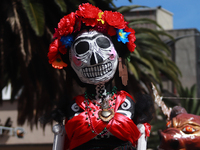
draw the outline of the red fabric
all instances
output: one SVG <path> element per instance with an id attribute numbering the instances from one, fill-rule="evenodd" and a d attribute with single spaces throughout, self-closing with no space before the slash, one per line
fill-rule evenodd
<path id="1" fill-rule="evenodd" d="M 145 134 L 148 138 L 150 135 L 151 125 L 148 123 L 147 123 L 142 124 L 145 126 Z"/>
<path id="2" fill-rule="evenodd" d="M 120 139 L 126 141 L 130 141 L 134 146 L 140 135 L 140 133 L 137 127 L 132 120 L 125 116 L 119 113 L 115 113 L 114 118 L 110 120 L 108 124 L 100 119 L 98 121 L 98 115 L 99 107 L 92 104 L 90 100 L 89 101 L 89 107 L 93 109 L 92 110 L 96 109 L 96 111 L 87 111 L 90 115 L 91 119 L 91 126 L 88 126 L 88 124 L 89 118 L 87 121 L 85 111 L 74 117 L 66 123 L 65 128 L 66 128 L 66 132 L 70 141 L 70 147 L 68 148 L 72 149 L 83 144 L 87 142 L 96 136 L 96 134 L 91 132 L 91 128 L 95 129 L 95 132 L 100 133 L 104 130 L 105 127 L 115 136 Z M 111 109 L 115 108 L 115 112 L 119 107 L 125 100 L 126 96 L 132 97 L 125 91 L 121 91 L 116 94 L 115 93 L 113 97 L 117 96 L 116 97 L 115 105 L 112 105 Z M 84 97 L 85 96 L 81 95 L 75 98 L 77 104 L 84 110 L 85 110 Z M 92 116 L 92 113 L 94 113 L 94 116 Z"/>

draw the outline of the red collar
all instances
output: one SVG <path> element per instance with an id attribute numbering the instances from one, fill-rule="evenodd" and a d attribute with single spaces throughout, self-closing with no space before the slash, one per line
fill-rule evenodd
<path id="1" fill-rule="evenodd" d="M 78 106 L 84 110 L 85 111 L 79 114 L 79 115 L 74 117 L 67 122 L 65 126 L 68 137 L 70 141 L 70 149 L 72 149 L 86 142 L 87 142 L 96 136 L 97 136 L 97 133 L 101 133 L 105 128 L 109 130 L 113 135 L 120 139 L 126 141 L 130 141 L 134 146 L 140 135 L 140 133 L 137 127 L 132 120 L 125 116 L 121 114 L 116 112 L 120 105 L 125 101 L 127 95 L 128 96 L 132 98 L 127 92 L 123 91 L 120 91 L 115 94 L 114 94 L 112 98 L 117 98 L 109 103 L 112 105 L 110 109 L 114 109 L 115 110 L 115 114 L 113 118 L 108 122 L 110 123 L 103 122 L 98 116 L 99 106 L 95 106 L 89 99 L 89 106 L 91 109 L 90 111 L 86 111 L 86 107 L 87 105 L 84 96 L 82 95 L 75 97 L 75 100 Z"/>

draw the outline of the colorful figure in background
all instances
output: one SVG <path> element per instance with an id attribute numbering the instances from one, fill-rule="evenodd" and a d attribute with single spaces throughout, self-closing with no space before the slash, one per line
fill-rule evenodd
<path id="1" fill-rule="evenodd" d="M 170 117 L 170 119 L 167 123 L 167 129 L 166 129 L 163 131 L 159 131 L 160 137 L 160 142 L 159 149 L 162 150 L 162 149 L 167 150 L 199 150 L 200 148 L 200 116 L 199 116 L 192 114 L 188 114 L 185 109 L 179 106 L 175 106 L 172 110 Z"/>
<path id="2" fill-rule="evenodd" d="M 188 114 L 184 107 L 178 106 L 176 106 L 172 108 L 168 108 L 162 100 L 162 98 L 158 93 L 158 92 L 153 84 L 152 83 L 153 94 L 154 92 L 155 101 L 161 109 L 163 113 L 167 118 L 167 122 L 166 127 L 168 128 L 164 130 L 165 131 L 159 130 L 160 142 L 160 144 L 158 148 L 160 150 L 199 150 L 200 148 L 200 142 L 199 144 L 200 136 L 200 116 L 199 116 L 192 114 Z"/>
<path id="3" fill-rule="evenodd" d="M 62 69 L 64 67 L 71 67 L 67 65 L 70 63 L 72 68 L 77 76 L 77 80 L 84 84 L 86 90 L 84 94 L 75 97 L 65 108 L 67 110 L 60 110 L 65 112 L 66 121 L 65 122 L 66 137 L 65 144 L 65 149 L 82 150 L 105 150 L 126 150 L 136 149 L 136 147 L 141 150 L 146 149 L 146 136 L 149 136 L 150 128 L 149 122 L 152 118 L 151 112 L 149 111 L 153 106 L 150 97 L 146 95 L 142 97 L 136 102 L 130 94 L 118 87 L 114 85 L 113 81 L 118 71 L 122 81 L 122 87 L 127 85 L 128 76 L 127 69 L 122 63 L 122 57 L 127 53 L 133 52 L 135 48 L 135 31 L 127 26 L 128 23 L 124 21 L 123 15 L 118 12 L 107 11 L 103 11 L 96 7 L 88 3 L 79 6 L 79 8 L 75 13 L 73 12 L 68 15 L 63 17 L 58 24 L 58 27 L 55 31 L 54 40 L 50 45 L 48 56 L 50 65 L 51 63 L 54 68 Z M 54 139 L 62 140 L 57 137 L 63 136 L 62 128 L 56 126 L 53 131 L 57 134 Z M 60 149 L 60 146 L 56 145 L 53 149 Z M 140 113 L 136 111 L 136 105 Z M 68 56 L 67 61 L 64 55 Z M 136 104 L 142 104 L 141 109 L 140 106 Z M 57 140 L 54 144 L 59 141 Z"/>

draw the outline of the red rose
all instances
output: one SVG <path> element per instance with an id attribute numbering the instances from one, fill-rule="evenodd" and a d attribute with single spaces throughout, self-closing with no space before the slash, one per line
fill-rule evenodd
<path id="1" fill-rule="evenodd" d="M 106 11 L 105 10 L 104 15 L 105 21 L 111 26 L 112 26 L 118 29 L 124 29 L 126 26 L 126 21 L 125 23 L 124 18 L 122 14 L 118 12 Z"/>
<path id="2" fill-rule="evenodd" d="M 136 39 L 135 34 L 135 30 L 131 28 L 128 27 L 128 25 L 125 29 L 126 32 L 130 32 L 130 35 L 129 33 L 128 38 L 129 42 L 133 42 L 131 43 L 135 42 Z"/>
<path id="3" fill-rule="evenodd" d="M 62 45 L 62 44 L 59 39 L 54 40 L 51 44 L 50 43 L 49 50 L 48 55 L 47 55 L 49 59 L 49 63 L 52 64 L 52 63 L 56 58 L 57 60 L 57 58 L 59 54 L 59 52 L 63 54 L 66 54 L 67 50 L 65 47 L 65 45 Z"/>
<path id="4" fill-rule="evenodd" d="M 130 52 L 134 52 L 134 50 L 136 47 L 135 43 L 133 43 L 129 41 L 128 43 L 127 41 L 127 46 Z"/>
<path id="5" fill-rule="evenodd" d="M 131 28 L 130 29 L 127 25 L 125 29 L 126 32 L 130 32 L 134 34 L 135 34 L 135 30 Z"/>
<path id="6" fill-rule="evenodd" d="M 127 46 L 130 52 L 133 52 L 136 46 L 134 42 L 135 42 L 136 39 L 135 34 L 135 30 L 131 28 L 129 28 L 128 25 L 125 29 L 126 32 L 130 32 L 130 34 L 128 36 L 129 43 L 128 41 Z"/>
<path id="7" fill-rule="evenodd" d="M 63 17 L 58 24 L 58 31 L 60 35 L 61 36 L 65 35 L 65 36 L 72 33 L 73 32 L 76 19 L 75 14 L 74 12 L 71 13 Z"/>
<path id="8" fill-rule="evenodd" d="M 76 11 L 76 14 L 81 17 L 82 17 L 82 22 L 85 23 L 86 26 L 90 26 L 94 27 L 97 23 L 98 15 L 98 13 L 102 11 L 98 8 L 88 3 L 84 3 L 86 4 L 79 5 L 79 10 Z"/>
<path id="9" fill-rule="evenodd" d="M 114 27 L 110 26 L 108 28 L 108 35 L 112 36 L 116 35 L 116 31 Z"/>

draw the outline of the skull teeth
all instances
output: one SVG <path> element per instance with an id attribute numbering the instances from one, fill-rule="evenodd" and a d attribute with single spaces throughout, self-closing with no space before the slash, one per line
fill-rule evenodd
<path id="1" fill-rule="evenodd" d="M 83 75 L 87 78 L 93 78 L 102 76 L 106 74 L 112 70 L 112 63 L 108 62 L 108 63 L 92 67 L 87 67 L 83 68 Z"/>

